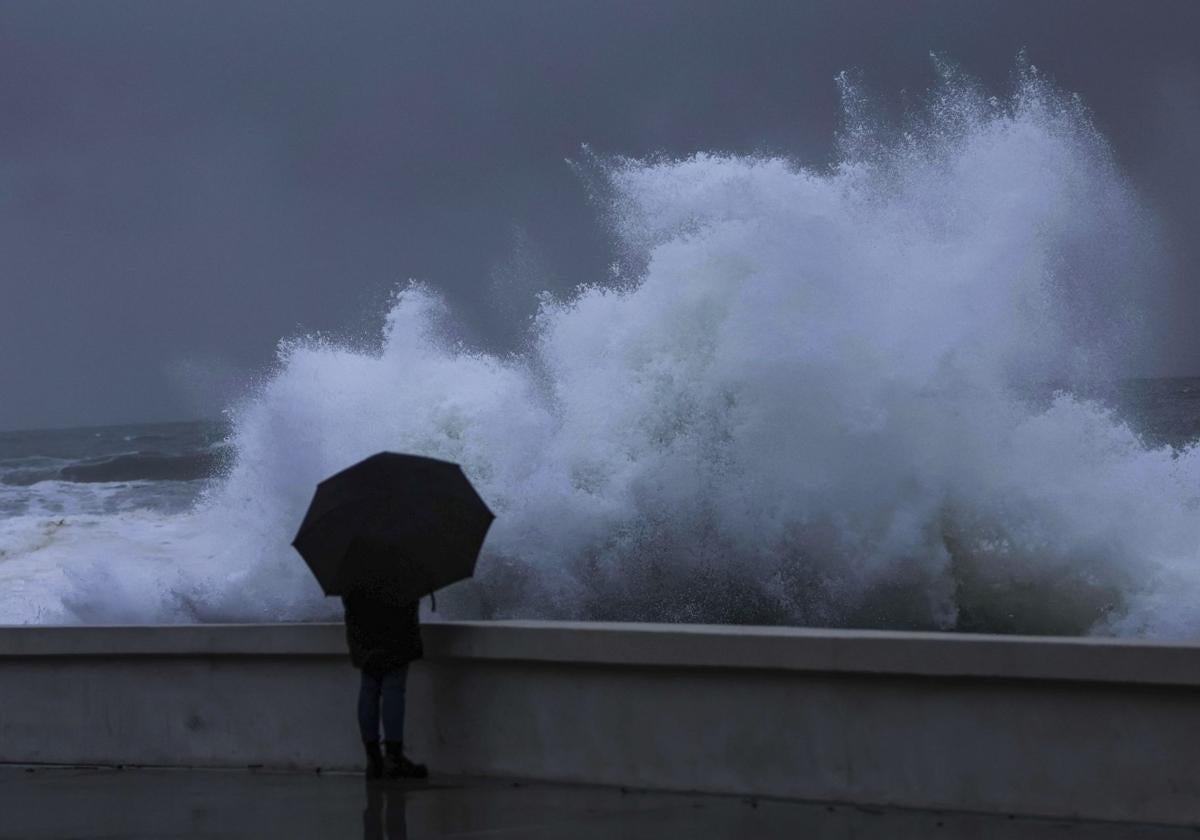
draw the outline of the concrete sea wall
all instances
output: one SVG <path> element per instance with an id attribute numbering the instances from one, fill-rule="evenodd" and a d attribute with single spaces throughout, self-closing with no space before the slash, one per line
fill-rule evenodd
<path id="1" fill-rule="evenodd" d="M 1200 647 L 1128 641 L 671 625 L 445 622 L 425 625 L 427 656 L 410 678 L 409 750 L 440 772 L 915 807 L 1200 826 Z M 351 768 L 362 761 L 354 723 L 355 673 L 347 661 L 341 625 L 0 628 L 0 762 Z"/>

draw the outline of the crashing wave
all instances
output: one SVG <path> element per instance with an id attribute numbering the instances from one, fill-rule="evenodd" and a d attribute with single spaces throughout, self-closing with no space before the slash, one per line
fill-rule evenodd
<path id="1" fill-rule="evenodd" d="M 636 280 L 583 285 L 569 300 L 542 299 L 526 351 L 504 356 L 469 350 L 445 336 L 446 306 L 430 288 L 412 284 L 394 297 L 376 350 L 314 338 L 284 342 L 275 370 L 233 414 L 236 461 L 192 514 L 138 522 L 125 550 L 104 555 L 84 539 L 38 549 L 65 577 L 39 597 L 42 620 L 206 620 L 311 618 L 335 615 L 288 546 L 316 480 L 378 449 L 407 451 L 459 461 L 498 515 L 475 580 L 441 601 L 456 615 L 811 624 L 1067 633 L 1102 632 L 1184 635 L 1200 633 L 1200 449 L 1151 447 L 1099 403 L 1061 392 L 1047 402 L 1028 397 L 1043 382 L 1068 383 L 1121 376 L 1146 333 L 1140 297 L 1157 260 L 1153 227 L 1084 107 L 1022 64 L 1011 98 L 992 98 L 952 67 L 942 65 L 942 82 L 899 128 L 876 119 L 862 88 L 842 79 L 846 118 L 837 165 L 815 170 L 782 158 L 698 155 L 676 160 L 607 160 L 612 221 Z M 93 532 L 108 534 L 127 528 L 101 519 Z"/>

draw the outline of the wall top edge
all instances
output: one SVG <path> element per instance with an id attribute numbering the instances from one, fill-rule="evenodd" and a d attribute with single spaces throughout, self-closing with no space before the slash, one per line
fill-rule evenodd
<path id="1" fill-rule="evenodd" d="M 428 621 L 423 628 L 428 660 L 481 660 L 606 666 L 783 671 L 959 678 L 1109 682 L 1155 685 L 1200 686 L 1200 643 L 1090 637 L 1045 637 L 747 626 L 523 621 L 482 622 Z M 342 657 L 347 652 L 341 623 L 281 623 L 276 624 L 0 626 L 0 658 L 90 657 L 120 659 L 128 657 Z"/>

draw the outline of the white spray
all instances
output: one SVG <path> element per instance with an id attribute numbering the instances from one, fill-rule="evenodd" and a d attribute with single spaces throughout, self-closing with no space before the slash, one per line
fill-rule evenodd
<path id="1" fill-rule="evenodd" d="M 298 619 L 335 615 L 288 544 L 317 479 L 381 448 L 458 460 L 497 513 L 475 581 L 445 600 L 449 614 L 1196 635 L 1200 626 L 1200 450 L 1152 449 L 1101 406 L 1064 394 L 1038 402 L 1034 387 L 1121 375 L 1146 327 L 1137 321 L 1140 282 L 1153 260 L 1154 237 L 1143 212 L 1081 105 L 1022 68 L 1012 99 L 992 100 L 945 67 L 926 109 L 897 130 L 883 128 L 854 86 L 843 82 L 848 114 L 839 164 L 818 172 L 782 159 L 697 155 L 680 161 L 609 161 L 613 223 L 640 273 L 634 283 L 584 286 L 569 301 L 542 301 L 527 351 L 506 358 L 464 350 L 441 337 L 446 307 L 430 289 L 412 284 L 393 298 L 379 349 L 368 352 L 314 339 L 285 343 L 274 375 L 235 413 L 236 464 L 193 513 L 177 516 L 77 517 L 20 556 L 28 571 L 23 599 L 0 602 L 0 620 L 193 620 Z"/>

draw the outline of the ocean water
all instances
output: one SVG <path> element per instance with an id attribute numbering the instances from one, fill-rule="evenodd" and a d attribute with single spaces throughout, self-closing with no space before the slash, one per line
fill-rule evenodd
<path id="1" fill-rule="evenodd" d="M 229 462 L 233 453 L 226 442 L 228 427 L 219 421 L 0 432 L 0 517 L 52 516 L 114 514 L 143 509 L 169 513 L 185 512 L 195 504 L 206 480 L 215 477 Z"/>
<path id="2" fill-rule="evenodd" d="M 1131 362 L 1154 334 L 1146 303 L 1162 256 L 1154 223 L 1082 104 L 1019 62 L 1013 94 L 998 98 L 945 64 L 940 83 L 900 125 L 883 122 L 862 87 L 842 79 L 845 116 L 837 164 L 815 170 L 786 159 L 699 154 L 683 159 L 601 160 L 605 219 L 620 244 L 611 277 L 585 278 L 569 298 L 543 297 L 520 350 L 496 355 L 457 342 L 453 314 L 431 288 L 411 283 L 393 295 L 381 334 L 341 342 L 320 336 L 288 339 L 254 394 L 230 409 L 225 430 L 179 427 L 154 449 L 138 429 L 63 433 L 73 444 L 6 438 L 0 535 L 0 622 L 302 620 L 336 616 L 288 545 L 318 479 L 381 448 L 459 461 L 498 515 L 474 580 L 438 598 L 446 615 L 729 622 L 1194 637 L 1200 633 L 1200 381 L 1129 379 Z"/>

